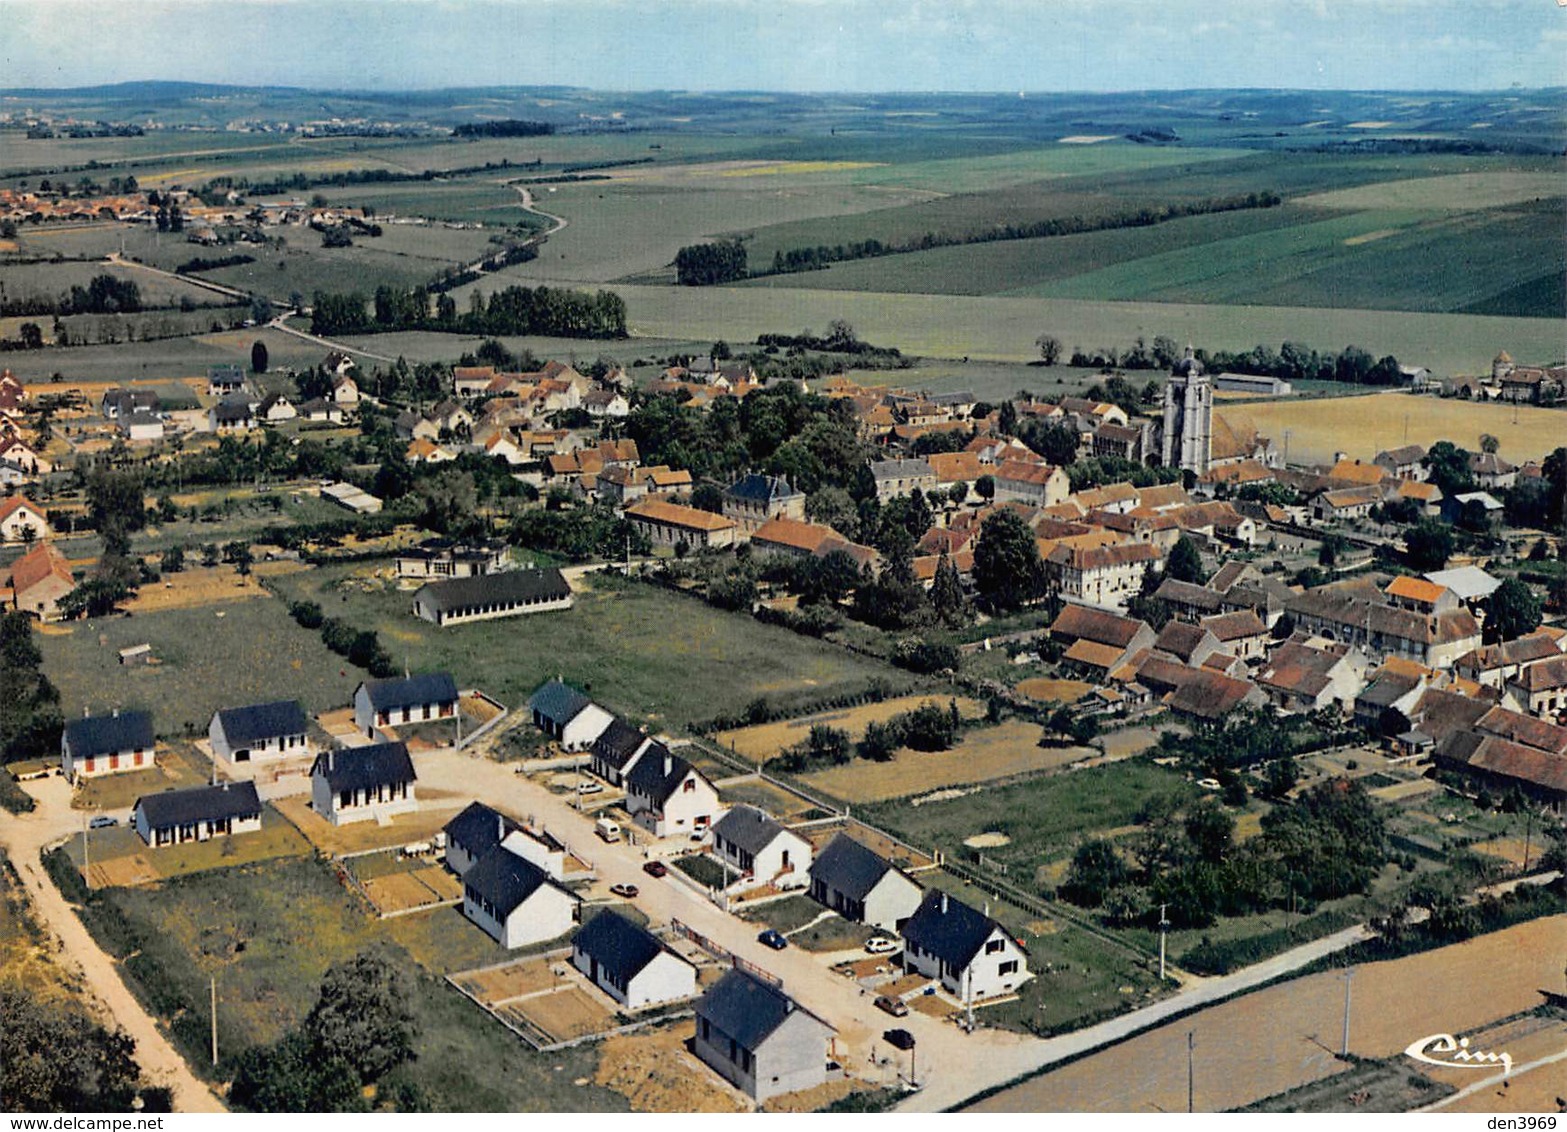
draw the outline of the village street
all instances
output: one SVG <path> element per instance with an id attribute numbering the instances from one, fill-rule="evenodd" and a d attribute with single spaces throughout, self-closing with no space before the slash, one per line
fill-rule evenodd
<path id="1" fill-rule="evenodd" d="M 15 867 L 39 922 L 60 942 L 61 960 L 66 966 L 79 969 L 91 993 L 104 1005 L 112 1021 L 135 1039 L 137 1060 L 152 1084 L 169 1086 L 173 1091 L 174 1107 L 177 1112 L 223 1112 L 224 1106 L 205 1083 L 197 1078 L 163 1032 L 128 989 L 113 958 L 98 945 L 43 870 L 40 851 L 82 829 L 83 812 L 71 809 L 71 788 L 63 777 L 52 776 L 24 784 L 40 805 L 31 814 L 17 815 L 0 810 L 0 842 Z"/>

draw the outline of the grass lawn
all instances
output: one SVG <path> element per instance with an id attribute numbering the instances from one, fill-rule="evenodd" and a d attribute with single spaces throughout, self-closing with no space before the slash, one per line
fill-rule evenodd
<path id="1" fill-rule="evenodd" d="M 1007 845 L 984 849 L 986 859 L 1009 866 L 1008 880 L 1024 888 L 1043 888 L 1035 872 L 1053 859 L 1069 854 L 1081 838 L 1131 824 L 1151 799 L 1172 795 L 1183 801 L 1195 795 L 1195 788 L 1175 772 L 1142 761 L 1130 760 L 1109 765 L 1042 777 L 1000 788 L 986 789 L 957 799 L 912 806 L 895 801 L 862 806 L 856 812 L 868 823 L 886 828 L 917 846 L 938 848 L 957 860 L 971 860 L 975 852 L 963 845 L 964 840 L 982 832 L 997 832 L 1011 838 Z"/>
<path id="2" fill-rule="evenodd" d="M 1047 1036 L 1070 1031 L 1147 1003 L 1158 996 L 1156 965 L 1072 924 L 1056 921 L 1041 921 L 1011 905 L 990 899 L 984 892 L 941 870 L 921 875 L 926 886 L 943 889 L 979 910 L 986 909 L 1024 943 L 1028 953 L 1028 967 L 1036 975 L 1021 987 L 1017 1000 L 983 1008 L 976 1015 L 983 1024 Z"/>
<path id="3" fill-rule="evenodd" d="M 839 951 L 862 946 L 866 940 L 879 933 L 876 929 L 847 920 L 832 912 L 811 927 L 805 928 L 828 910 L 804 894 L 768 903 L 739 913 L 742 919 L 768 926 L 788 936 L 790 944 L 811 951 Z"/>
<path id="4" fill-rule="evenodd" d="M 579 591 L 572 610 L 440 629 L 409 614 L 409 595 L 395 590 L 336 586 L 352 569 L 341 566 L 277 578 L 277 589 L 289 598 L 317 599 L 328 613 L 361 628 L 376 630 L 394 659 L 416 671 L 451 670 L 461 687 L 478 687 L 510 706 L 521 704 L 541 684 L 560 673 L 610 709 L 672 730 L 719 713 L 737 713 L 760 695 L 780 705 L 863 688 L 873 679 L 900 680 L 895 670 L 810 639 L 649 586 L 634 585 Z"/>
<path id="5" fill-rule="evenodd" d="M 221 708 L 292 698 L 299 700 L 309 714 L 347 703 L 364 673 L 326 649 L 318 634 L 295 625 L 280 602 L 268 598 L 76 622 L 68 635 L 39 635 L 45 670 L 60 690 L 66 718 L 78 717 L 88 705 L 98 714 L 111 707 L 152 709 L 155 729 L 163 735 L 204 732 L 213 713 Z M 149 642 L 160 665 L 119 666 L 118 649 Z"/>
<path id="6" fill-rule="evenodd" d="M 715 859 L 705 854 L 693 854 L 673 859 L 673 867 L 680 869 L 699 883 L 711 887 L 722 887 L 730 878 L 723 866 Z"/>
<path id="7" fill-rule="evenodd" d="M 1403 1113 L 1432 1102 L 1453 1091 L 1453 1086 L 1435 1082 L 1411 1071 L 1408 1060 L 1400 1058 L 1383 1060 L 1358 1060 L 1351 1063 L 1341 1072 L 1246 1106 L 1235 1111 L 1250 1113 Z"/>
<path id="8" fill-rule="evenodd" d="M 312 847 L 296 828 L 269 806 L 262 810 L 262 826 L 258 832 L 158 848 L 148 847 L 130 825 L 91 830 L 86 833 L 91 862 L 95 868 L 115 859 L 139 855 L 159 874 L 165 878 L 218 869 L 223 869 L 286 857 L 303 857 L 311 854 Z M 82 839 L 78 836 L 66 842 L 65 849 L 78 868 L 83 864 Z"/>
<path id="9" fill-rule="evenodd" d="M 452 909 L 383 923 L 373 920 L 337 882 L 325 864 L 311 860 L 287 860 L 194 874 L 149 887 L 94 892 L 83 917 L 105 948 L 123 958 L 122 968 L 140 998 L 169 1025 L 171 1037 L 198 1069 L 207 1065 L 208 977 L 217 980 L 219 1048 L 228 1059 L 250 1046 L 274 1041 L 309 1012 L 326 967 L 378 944 L 418 959 L 440 956 L 440 968 L 494 963 L 506 954 Z M 409 1005 L 417 1020 L 416 1061 L 398 1072 L 421 1086 L 437 1110 L 535 1111 L 624 1108 L 620 1098 L 598 1088 L 573 1086 L 574 1079 L 593 1076 L 598 1053 L 591 1047 L 540 1057 L 434 976 L 410 962 Z"/>

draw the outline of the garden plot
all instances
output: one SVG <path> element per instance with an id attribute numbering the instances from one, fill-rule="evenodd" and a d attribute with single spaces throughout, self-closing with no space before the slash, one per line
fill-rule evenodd
<path id="1" fill-rule="evenodd" d="M 927 695 L 910 695 L 840 710 L 836 710 L 718 733 L 715 738 L 723 746 L 752 761 L 765 761 L 807 738 L 812 726 L 823 725 L 846 731 L 856 741 L 862 737 L 868 722 L 884 723 L 896 715 L 912 711 L 928 702 L 945 708 L 950 697 Z M 959 697 L 955 702 L 966 720 L 983 717 L 984 705 L 975 700 Z"/>

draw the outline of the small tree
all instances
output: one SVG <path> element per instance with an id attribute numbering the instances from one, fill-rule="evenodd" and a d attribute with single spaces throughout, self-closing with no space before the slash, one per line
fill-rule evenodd
<path id="1" fill-rule="evenodd" d="M 1200 552 L 1194 542 L 1183 534 L 1177 539 L 1168 557 L 1164 573 L 1166 577 L 1198 585 L 1204 584 L 1207 579 L 1207 574 L 1203 566 Z"/>
<path id="2" fill-rule="evenodd" d="M 1043 334 L 1036 339 L 1036 344 L 1040 351 L 1041 358 L 1046 366 L 1053 366 L 1059 361 L 1062 349 L 1062 344 L 1059 338 L 1049 334 Z"/>
<path id="3" fill-rule="evenodd" d="M 182 572 L 185 567 L 185 551 L 183 546 L 176 545 L 170 547 L 163 552 L 160 562 L 160 569 L 165 574 Z"/>

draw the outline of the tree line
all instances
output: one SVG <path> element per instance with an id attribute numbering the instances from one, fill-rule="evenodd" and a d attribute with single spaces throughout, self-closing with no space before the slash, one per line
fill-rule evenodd
<path id="1" fill-rule="evenodd" d="M 452 136 L 468 138 L 500 138 L 547 136 L 555 134 L 555 125 L 546 122 L 514 119 L 498 120 L 459 124 L 452 129 Z"/>
<path id="2" fill-rule="evenodd" d="M 617 294 L 603 290 L 594 294 L 562 288 L 511 286 L 485 297 L 481 292 L 471 292 L 468 312 L 458 314 L 454 301 L 442 294 L 431 312 L 429 289 L 421 286 L 405 290 L 388 287 L 377 288 L 374 309 L 363 293 L 316 293 L 313 302 L 312 333 L 323 336 L 368 334 L 397 330 L 418 330 L 494 336 L 538 335 L 560 337 L 617 339 L 627 337 L 625 302 Z"/>

